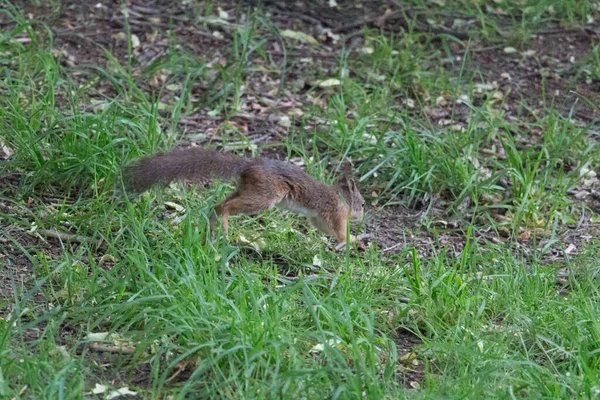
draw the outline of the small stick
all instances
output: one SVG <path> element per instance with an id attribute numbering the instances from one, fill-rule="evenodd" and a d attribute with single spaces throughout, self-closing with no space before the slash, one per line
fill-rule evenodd
<path id="1" fill-rule="evenodd" d="M 167 383 L 169 383 L 177 377 L 181 372 L 185 371 L 186 367 L 183 363 L 178 364 L 178 368 L 173 375 L 166 380 Z"/>
<path id="2" fill-rule="evenodd" d="M 101 352 L 117 353 L 124 354 L 133 354 L 137 348 L 128 346 L 121 346 L 121 347 L 106 345 L 98 343 L 90 343 L 89 346 L 93 350 Z"/>
<path id="3" fill-rule="evenodd" d="M 402 242 L 398 243 L 394 245 L 383 250 L 383 252 L 387 252 L 392 250 L 403 245 L 404 243 L 405 242 Z"/>
<path id="4" fill-rule="evenodd" d="M 42 229 L 37 231 L 40 234 L 47 237 L 58 239 L 64 241 L 72 241 L 81 243 L 86 242 L 90 240 L 90 238 L 85 236 L 70 234 L 62 232 L 55 230 L 48 230 Z"/>

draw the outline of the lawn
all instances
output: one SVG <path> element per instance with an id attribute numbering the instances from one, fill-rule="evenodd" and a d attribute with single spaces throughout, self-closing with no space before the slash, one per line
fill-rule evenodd
<path id="1" fill-rule="evenodd" d="M 297 2 L 212 0 L 42 1 L 0 2 L 0 399 L 172 399 L 195 398 L 261 399 L 532 398 L 600 398 L 600 223 L 600 109 L 600 5 L 594 0 L 521 1 L 413 0 L 402 1 L 316 0 Z M 135 195 L 123 190 L 122 167 L 143 156 L 178 146 L 195 146 L 290 161 L 325 183 L 335 182 L 342 160 L 350 160 L 368 206 L 364 220 L 352 229 L 373 235 L 366 247 L 334 252 L 335 242 L 311 228 L 304 217 L 278 210 L 231 218 L 230 241 L 221 236 L 209 241 L 208 224 L 212 209 L 230 193 L 233 183 L 176 183 Z"/>

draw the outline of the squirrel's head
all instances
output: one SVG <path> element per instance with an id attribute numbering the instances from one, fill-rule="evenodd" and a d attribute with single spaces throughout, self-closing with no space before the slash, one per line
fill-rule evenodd
<path id="1" fill-rule="evenodd" d="M 346 162 L 342 167 L 342 176 L 337 185 L 349 208 L 349 216 L 351 220 L 356 221 L 361 220 L 363 217 L 365 205 L 365 201 L 357 187 L 355 180 L 352 174 L 350 165 Z"/>

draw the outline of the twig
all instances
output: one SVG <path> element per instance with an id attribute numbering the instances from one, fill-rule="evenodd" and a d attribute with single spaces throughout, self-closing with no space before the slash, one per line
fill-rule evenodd
<path id="1" fill-rule="evenodd" d="M 479 53 L 497 50 L 502 48 L 502 46 L 496 45 L 492 46 L 491 46 L 479 48 L 465 48 L 456 50 L 455 53 L 457 54 L 474 53 Z"/>
<path id="2" fill-rule="evenodd" d="M 176 372 L 170 377 L 165 381 L 168 383 L 169 383 L 177 377 L 181 372 L 185 371 L 186 367 L 183 363 L 179 363 L 181 364 L 178 364 L 178 368 Z"/>
<path id="3" fill-rule="evenodd" d="M 383 249 L 383 252 L 387 252 L 399 247 L 405 244 L 405 242 L 401 242 L 399 243 L 398 243 L 385 249 Z"/>
<path id="4" fill-rule="evenodd" d="M 279 13 L 286 16 L 291 16 L 299 19 L 305 22 L 319 26 L 320 24 L 321 29 L 325 27 L 329 28 L 330 26 L 326 23 L 316 18 L 309 15 L 304 11 L 301 12 L 293 10 L 287 10 L 279 9 Z"/>
<path id="5" fill-rule="evenodd" d="M 388 19 L 399 15 L 402 13 L 402 9 L 398 11 L 392 12 L 385 14 L 381 16 L 375 16 L 364 18 L 358 21 L 355 21 L 334 29 L 331 31 L 334 33 L 342 32 L 366 25 L 375 22 L 379 26 L 383 22 Z"/>
<path id="6" fill-rule="evenodd" d="M 94 342 L 89 344 L 89 346 L 92 350 L 100 352 L 104 352 L 124 354 L 132 354 L 136 351 L 136 347 L 126 346 L 113 346 Z"/>
<path id="7" fill-rule="evenodd" d="M 70 241 L 82 243 L 82 242 L 86 242 L 90 240 L 90 238 L 85 236 L 70 234 L 62 232 L 55 230 L 48 230 L 43 229 L 36 231 L 40 234 L 47 237 L 58 239 L 62 241 Z"/>

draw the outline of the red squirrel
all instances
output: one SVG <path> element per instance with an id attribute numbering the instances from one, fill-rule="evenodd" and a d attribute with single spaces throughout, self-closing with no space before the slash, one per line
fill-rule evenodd
<path id="1" fill-rule="evenodd" d="M 123 174 L 126 188 L 135 192 L 142 192 L 154 185 L 165 185 L 176 180 L 199 181 L 208 181 L 215 178 L 225 180 L 239 179 L 236 190 L 214 209 L 210 219 L 211 238 L 214 238 L 214 230 L 217 217 L 221 217 L 223 231 L 228 234 L 228 216 L 239 214 L 253 215 L 276 206 L 306 216 L 314 227 L 324 233 L 335 237 L 338 242 L 337 251 L 345 246 L 347 239 L 347 228 L 348 220 L 358 221 L 363 217 L 365 202 L 358 189 L 349 167 L 343 166 L 341 179 L 334 185 L 324 184 L 307 174 L 302 169 L 287 162 L 265 158 L 247 158 L 220 151 L 191 147 L 163 152 L 141 159 L 126 167 Z M 365 239 L 370 235 L 350 236 L 350 242 Z"/>

